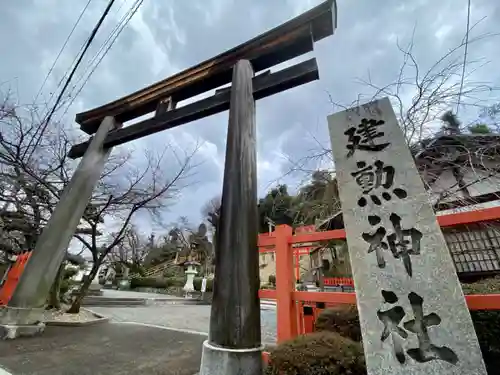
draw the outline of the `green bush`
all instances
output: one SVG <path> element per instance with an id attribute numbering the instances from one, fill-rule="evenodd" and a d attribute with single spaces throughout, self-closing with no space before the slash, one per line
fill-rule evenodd
<path id="1" fill-rule="evenodd" d="M 488 373 L 489 374 L 498 374 L 497 370 L 500 366 L 500 311 L 496 310 L 497 311 L 471 311 L 471 315 L 479 342 Z"/>
<path id="2" fill-rule="evenodd" d="M 349 338 L 357 342 L 362 341 L 361 331 L 357 309 L 355 305 L 340 305 L 323 310 L 318 316 L 315 323 L 315 331 L 328 331 L 337 333 L 342 336 Z"/>
<path id="3" fill-rule="evenodd" d="M 172 277 L 164 279 L 167 280 L 167 286 L 170 287 L 180 287 L 184 286 L 186 281 L 185 277 L 181 276 L 177 277 Z"/>
<path id="4" fill-rule="evenodd" d="M 269 274 L 268 280 L 269 284 L 274 285 L 275 287 L 276 283 L 276 276 L 272 274 L 270 276 Z"/>
<path id="5" fill-rule="evenodd" d="M 471 311 L 471 315 L 479 342 L 485 363 L 489 374 L 496 374 L 497 370 L 500 366 L 500 311 L 480 311 Z M 465 294 L 485 294 L 500 293 L 500 277 L 492 277 L 494 278 L 483 279 L 473 283 L 463 283 L 462 287 Z"/>
<path id="6" fill-rule="evenodd" d="M 195 278 L 193 283 L 196 291 L 201 291 L 202 282 L 203 278 L 199 277 L 197 278 Z M 206 290 L 206 292 L 212 292 L 213 290 L 213 279 L 207 279 Z"/>
<path id="7" fill-rule="evenodd" d="M 62 279 L 61 282 L 59 292 L 61 296 L 68 292 L 70 288 L 80 283 L 76 281 L 71 279 Z"/>
<path id="8" fill-rule="evenodd" d="M 183 287 L 186 281 L 185 277 L 171 277 L 167 278 L 132 278 L 130 282 L 130 289 L 141 288 L 156 288 L 165 289 L 171 287 Z M 199 278 L 195 278 L 193 282 L 195 290 L 201 291 L 202 282 L 202 278 L 198 277 Z M 213 289 L 213 279 L 207 279 L 206 291 L 210 293 Z"/>
<path id="9" fill-rule="evenodd" d="M 366 375 L 366 369 L 363 352 L 361 344 L 332 332 L 317 332 L 300 336 L 282 343 L 278 345 L 271 351 L 268 365 L 266 369 L 265 375 Z"/>
<path id="10" fill-rule="evenodd" d="M 68 279 L 73 277 L 77 275 L 79 271 L 78 268 L 72 267 L 68 267 L 64 269 L 63 274 L 63 279 Z"/>
<path id="11" fill-rule="evenodd" d="M 164 278 L 179 277 L 183 277 L 183 272 L 182 268 L 178 267 L 170 267 L 172 268 L 168 268 L 164 271 L 163 276 Z"/>
<path id="12" fill-rule="evenodd" d="M 491 294 L 500 293 L 500 277 L 493 277 L 491 278 L 483 279 L 473 283 L 462 283 L 462 287 L 464 294 Z"/>
<path id="13" fill-rule="evenodd" d="M 500 323 L 500 311 L 497 310 L 493 311 L 470 311 L 485 363 L 489 374 L 495 374 L 494 369 L 500 368 Z M 320 313 L 315 323 L 315 331 L 328 331 L 335 332 L 343 336 L 348 337 L 356 341 L 361 338 L 361 331 L 359 325 L 359 320 L 356 307 L 348 305 L 340 306 L 326 309 Z M 463 284 L 462 287 L 465 294 L 484 294 L 499 293 L 500 289 L 500 277 L 485 279 L 473 283 Z"/>
<path id="14" fill-rule="evenodd" d="M 157 288 L 164 289 L 168 287 L 175 286 L 183 286 L 185 282 L 183 278 L 132 278 L 130 282 L 130 288 L 133 289 L 141 287 L 144 288 Z"/>

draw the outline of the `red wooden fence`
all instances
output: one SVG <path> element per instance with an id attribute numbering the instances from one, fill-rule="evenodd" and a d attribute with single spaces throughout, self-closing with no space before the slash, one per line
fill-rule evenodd
<path id="1" fill-rule="evenodd" d="M 30 257 L 32 253 L 31 251 L 18 254 L 15 263 L 8 269 L 4 284 L 0 286 L 0 306 L 5 305 L 8 303 L 17 284 L 26 264 Z"/>
<path id="2" fill-rule="evenodd" d="M 356 300 L 355 293 L 333 292 L 304 292 L 295 290 L 295 279 L 293 270 L 294 244 L 298 244 L 337 239 L 345 239 L 345 230 L 339 230 L 292 234 L 292 227 L 280 224 L 270 236 L 259 236 L 259 247 L 274 247 L 276 266 L 276 290 L 259 290 L 259 297 L 265 299 L 275 299 L 277 307 L 277 336 L 278 342 L 284 341 L 311 330 L 318 303 L 320 307 L 338 304 L 354 304 Z M 444 227 L 496 220 L 500 219 L 500 207 L 436 216 L 439 224 Z M 500 310 L 500 294 L 491 294 L 487 295 L 466 295 L 467 304 L 471 310 Z M 303 305 L 311 309 L 306 308 L 306 318 L 304 319 Z M 340 280 L 332 280 L 333 283 Z"/>

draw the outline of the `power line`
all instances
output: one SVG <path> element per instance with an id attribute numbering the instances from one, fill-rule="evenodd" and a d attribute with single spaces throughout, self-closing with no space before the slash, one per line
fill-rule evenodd
<path id="1" fill-rule="evenodd" d="M 135 3 L 122 17 L 118 23 L 114 27 L 104 42 L 102 43 L 97 52 L 90 61 L 84 71 L 77 80 L 73 87 L 75 88 L 78 84 L 86 75 L 89 70 L 111 39 L 124 20 L 127 15 L 135 5 Z M 126 0 L 124 0 L 118 9 L 115 15 L 118 15 L 120 11 L 126 2 Z M 136 1 L 137 4 L 137 0 Z"/>
<path id="2" fill-rule="evenodd" d="M 104 20 L 108 14 L 115 0 L 110 0 L 107 6 L 98 22 L 92 31 L 88 40 L 80 56 L 72 70 L 58 96 L 54 105 L 44 121 L 43 125 L 37 140 L 33 146 L 30 158 L 35 149 L 38 145 L 44 133 L 64 94 L 71 80 L 83 58 L 86 52 L 90 46 Z"/>
<path id="3" fill-rule="evenodd" d="M 73 87 L 74 90 L 80 83 L 86 77 L 88 72 L 92 67 L 106 47 L 118 30 L 122 25 L 130 13 L 140 0 L 135 0 L 134 4 L 130 7 L 120 20 L 114 27 L 104 42 L 102 43 L 97 52 L 92 58 L 81 75 L 79 77 Z M 69 95 L 70 97 L 73 96 L 71 91 Z M 121 4 L 120 9 L 123 7 L 124 3 Z"/>
<path id="4" fill-rule="evenodd" d="M 143 0 L 136 0 L 135 2 L 123 17 L 114 29 L 106 41 L 101 47 L 98 52 L 94 57 L 83 75 L 78 79 L 77 83 L 81 81 L 92 64 L 97 58 L 99 54 L 104 48 L 107 42 L 111 41 L 104 52 L 100 57 L 96 64 L 92 68 L 90 72 L 83 83 L 78 90 L 75 95 L 72 96 L 71 100 L 66 109 L 61 117 L 61 119 L 63 118 L 77 97 L 83 89 L 103 59 L 109 51 L 123 30 L 124 29 L 143 3 Z M 117 34 L 113 37 L 114 32 Z"/>
<path id="5" fill-rule="evenodd" d="M 88 37 L 82 45 L 78 53 L 75 57 L 72 62 L 69 66 L 67 70 L 61 78 L 53 92 L 52 92 L 46 105 L 47 109 L 48 110 L 50 102 L 51 102 L 55 94 L 59 89 L 61 87 L 64 80 L 68 75 L 72 68 L 75 64 L 78 59 L 79 56 L 85 47 L 85 45 L 87 42 L 89 38 Z M 121 4 L 116 13 L 117 15 L 125 3 L 126 1 L 127 0 L 123 0 L 122 4 Z M 73 88 L 76 87 L 77 83 L 83 78 L 81 76 L 77 81 L 77 82 Z M 88 66 L 87 65 L 86 72 L 88 68 Z"/>
<path id="6" fill-rule="evenodd" d="M 461 103 L 461 99 L 464 82 L 465 73 L 468 50 L 469 35 L 470 29 L 470 22 L 471 4 L 471 0 L 468 0 L 467 19 L 467 28 L 465 38 L 465 44 L 464 55 L 462 71 L 460 86 L 460 88 L 458 96 L 456 112 L 458 115 L 460 105 Z"/>
<path id="7" fill-rule="evenodd" d="M 88 0 L 87 4 L 85 6 L 81 12 L 72 29 L 66 39 L 58 54 L 55 59 L 52 65 L 44 79 L 42 84 L 35 97 L 34 102 L 36 105 L 36 102 L 42 91 L 49 77 L 58 61 L 68 42 L 74 32 L 85 12 L 90 4 L 92 0 Z"/>

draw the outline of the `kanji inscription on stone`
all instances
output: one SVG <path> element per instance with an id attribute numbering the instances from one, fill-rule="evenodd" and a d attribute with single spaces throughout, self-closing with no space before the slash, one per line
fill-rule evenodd
<path id="1" fill-rule="evenodd" d="M 410 152 L 389 100 L 386 98 L 328 116 L 328 122 L 350 257 L 357 297 L 368 375 L 402 374 L 487 375 L 472 322 L 452 259 Z"/>
<path id="2" fill-rule="evenodd" d="M 408 297 L 413 313 L 414 318 L 406 322 L 402 323 L 403 319 L 406 315 L 405 310 L 399 305 L 395 306 L 383 311 L 379 309 L 377 313 L 378 318 L 383 324 L 383 330 L 381 336 L 381 341 L 386 341 L 390 336 L 392 339 L 394 354 L 398 362 L 402 364 L 406 362 L 405 352 L 410 357 L 419 363 L 437 360 L 445 361 L 451 364 L 458 364 L 458 358 L 454 351 L 446 346 L 438 347 L 431 342 L 428 331 L 428 327 L 437 326 L 441 323 L 441 319 L 435 312 L 424 316 L 423 307 L 423 298 L 413 292 L 409 292 Z M 396 304 L 399 300 L 394 292 L 382 290 L 382 295 L 386 304 Z M 405 349 L 404 342 L 409 336 L 408 332 L 412 333 L 417 335 L 418 343 L 418 347 Z"/>
<path id="3" fill-rule="evenodd" d="M 376 139 L 383 137 L 385 133 L 379 130 L 379 127 L 384 124 L 384 120 L 378 120 L 362 118 L 360 123 L 348 128 L 344 133 L 348 138 L 349 142 L 346 147 L 348 150 L 347 157 L 351 157 L 356 150 L 375 151 L 381 151 L 391 144 L 388 142 L 382 142 Z"/>
<path id="4" fill-rule="evenodd" d="M 386 262 L 384 257 L 383 250 L 390 249 L 393 256 L 397 259 L 401 258 L 407 274 L 411 277 L 413 273 L 412 265 L 410 255 L 420 255 L 420 245 L 422 234 L 420 231 L 414 228 L 404 229 L 401 228 L 401 218 L 396 214 L 392 213 L 389 217 L 392 228 L 390 233 L 382 226 L 378 227 L 375 231 L 362 234 L 362 237 L 369 245 L 367 253 L 375 252 L 377 261 L 378 268 L 385 268 Z M 380 217 L 376 215 L 368 215 L 368 222 L 373 226 L 379 224 L 381 221 Z"/>
<path id="5" fill-rule="evenodd" d="M 358 201 L 358 205 L 362 207 L 366 206 L 368 202 L 366 196 L 370 196 L 372 202 L 377 205 L 381 205 L 382 203 L 381 196 L 386 202 L 392 199 L 391 191 L 389 190 L 393 187 L 394 181 L 394 176 L 395 172 L 394 167 L 390 165 L 385 165 L 381 160 L 376 160 L 372 165 L 368 165 L 363 161 L 357 162 L 358 170 L 350 174 L 354 177 L 363 194 Z M 393 195 L 400 199 L 406 198 L 407 194 L 404 189 L 397 187 L 392 190 Z M 376 190 L 382 190 L 379 197 Z"/>

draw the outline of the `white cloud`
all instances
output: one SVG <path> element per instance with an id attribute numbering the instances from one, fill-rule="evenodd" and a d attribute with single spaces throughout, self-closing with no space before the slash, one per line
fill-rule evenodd
<path id="1" fill-rule="evenodd" d="M 366 78 L 369 70 L 372 81 L 382 86 L 394 81 L 403 57 L 395 44 L 407 45 L 415 29 L 415 54 L 424 71 L 451 47 L 462 39 L 465 31 L 466 1 L 460 5 L 451 0 L 432 2 L 428 0 L 401 1 L 387 0 L 383 6 L 371 0 L 338 1 L 338 28 L 335 34 L 315 45 L 315 51 L 308 56 L 317 58 L 321 80 L 263 100 L 257 106 L 259 192 L 262 194 L 267 186 L 281 176 L 289 166 L 287 158 L 297 160 L 307 155 L 317 144 L 314 137 L 323 145 L 329 146 L 326 118 L 333 110 L 326 92 L 337 102 L 344 104 L 352 103 L 361 94 L 369 94 L 370 90 L 357 79 Z M 68 124 L 73 125 L 73 114 L 114 100 L 213 56 L 263 32 L 320 3 L 322 0 L 194 0 L 190 1 L 146 1 L 116 42 L 67 114 Z M 0 59 L 0 82 L 11 81 L 18 89 L 22 102 L 29 102 L 37 90 L 86 0 L 18 0 L 4 3 L 0 16 L 0 32 L 10 37 L 3 40 L 4 49 L 10 51 Z M 166 215 L 173 219 L 182 214 L 195 220 L 204 201 L 220 193 L 224 163 L 227 117 L 227 112 L 119 147 L 132 150 L 139 155 L 146 149 L 160 150 L 170 141 L 180 151 L 188 150 L 199 141 L 199 160 L 205 161 L 199 172 L 200 184 L 187 189 L 182 200 Z M 101 1 L 92 3 L 72 38 L 44 92 L 46 96 L 56 88 L 57 82 L 70 64 L 106 5 Z M 472 79 L 500 87 L 500 72 L 496 68 L 500 54 L 499 38 L 491 38 L 470 45 L 469 56 L 471 60 L 483 58 L 492 62 L 477 70 Z M 473 3 L 471 24 L 487 16 L 474 30 L 474 35 L 500 32 L 498 21 L 500 5 L 496 0 L 478 0 Z M 128 9 L 133 0 L 118 1 L 98 35 L 89 57 L 95 53 L 123 13 Z M 460 116 L 468 120 L 477 117 L 476 108 L 461 108 Z M 412 89 L 402 93 L 405 103 L 410 103 L 414 93 Z M 484 93 L 488 103 L 496 102 L 498 95 Z M 166 170 L 174 168 L 175 164 L 165 164 Z M 298 180 L 284 179 L 292 184 Z"/>

